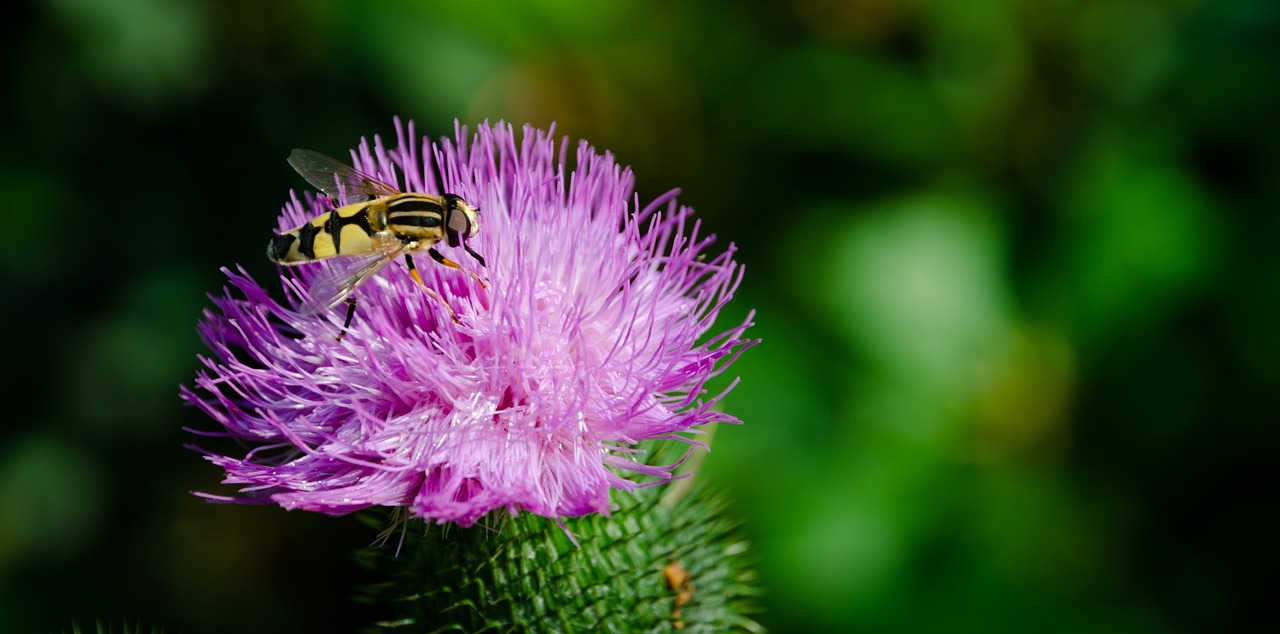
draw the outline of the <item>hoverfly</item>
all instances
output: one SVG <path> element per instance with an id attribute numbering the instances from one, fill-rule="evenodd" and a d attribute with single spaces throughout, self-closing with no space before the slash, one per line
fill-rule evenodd
<path id="1" fill-rule="evenodd" d="M 316 315 L 345 301 L 349 307 L 341 331 L 345 333 L 354 316 L 355 304 L 352 292 L 401 254 L 414 280 L 453 312 L 441 298 L 424 284 L 412 258 L 412 253 L 425 250 L 438 264 L 461 270 L 461 266 L 445 257 L 434 247 L 443 239 L 451 246 L 461 246 L 484 267 L 485 260 L 464 242 L 477 234 L 480 228 L 476 208 L 454 194 L 405 193 L 333 158 L 311 150 L 294 149 L 287 161 L 309 183 L 334 200 L 354 201 L 321 214 L 302 226 L 275 236 L 268 245 L 267 256 L 272 262 L 289 266 L 335 257 L 366 257 L 347 274 L 317 278 L 310 290 L 311 300 L 305 307 L 306 312 Z"/>

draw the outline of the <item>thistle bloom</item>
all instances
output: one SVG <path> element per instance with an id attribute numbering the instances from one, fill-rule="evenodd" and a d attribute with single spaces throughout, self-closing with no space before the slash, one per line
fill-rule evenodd
<path id="1" fill-rule="evenodd" d="M 398 260 L 354 291 L 359 304 L 352 324 L 338 341 L 343 308 L 316 316 L 305 311 L 310 283 L 343 265 L 341 257 L 282 270 L 286 301 L 277 301 L 244 271 L 226 271 L 231 282 L 198 327 L 211 352 L 185 398 L 223 427 L 214 434 L 240 440 L 244 455 L 205 454 L 243 495 L 211 498 L 341 514 L 373 506 L 404 506 L 416 517 L 466 526 L 496 508 L 557 518 L 608 511 L 610 489 L 632 490 L 646 475 L 669 480 L 674 465 L 651 465 L 639 454 L 639 440 L 665 439 L 697 444 L 687 433 L 706 423 L 739 421 L 711 407 L 724 394 L 709 395 L 703 386 L 754 342 L 743 338 L 749 321 L 708 337 L 718 312 L 738 287 L 743 269 L 732 259 L 733 247 L 715 256 L 704 253 L 714 237 L 703 235 L 689 208 L 677 205 L 673 190 L 641 208 L 630 172 L 582 142 L 572 167 L 546 131 L 526 127 L 520 139 L 509 125 L 481 125 L 472 138 L 460 127 L 454 141 L 418 141 L 412 122 L 406 128 L 396 121 L 397 148 L 364 142 L 351 154 L 356 168 L 409 192 L 455 193 L 480 209 L 481 232 L 468 242 L 488 263 L 483 269 L 460 248 L 436 247 L 485 281 L 418 257 L 418 270 L 436 298 L 417 285 Z M 294 195 L 284 208 L 278 227 L 289 230 L 330 209 L 331 201 Z"/>

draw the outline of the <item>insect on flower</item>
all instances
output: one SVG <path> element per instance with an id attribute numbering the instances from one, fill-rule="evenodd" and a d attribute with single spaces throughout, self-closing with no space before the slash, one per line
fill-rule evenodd
<path id="1" fill-rule="evenodd" d="M 354 316 L 355 302 L 350 293 L 397 257 L 404 255 L 408 270 L 417 284 L 452 310 L 435 292 L 425 286 L 412 258 L 412 252 L 425 250 L 438 264 L 457 269 L 463 268 L 442 255 L 434 246 L 443 239 L 452 247 L 461 246 L 484 267 L 484 258 L 466 245 L 466 239 L 475 236 L 480 228 L 476 208 L 455 194 L 403 193 L 380 180 L 318 152 L 295 148 L 287 161 L 304 179 L 334 200 L 361 200 L 325 212 L 299 227 L 276 236 L 268 243 L 267 256 L 272 262 L 289 266 L 335 257 L 361 258 L 355 267 L 316 280 L 310 289 L 310 302 L 304 307 L 308 314 L 318 314 L 346 301 L 348 308 L 341 331 L 345 333 Z M 472 272 L 472 277 L 483 284 Z"/>
<path id="2" fill-rule="evenodd" d="M 673 190 L 644 203 L 636 193 L 633 172 L 586 143 L 556 142 L 553 131 L 484 122 L 472 132 L 458 124 L 452 137 L 435 141 L 396 121 L 395 144 L 361 141 L 348 168 L 304 152 L 293 161 L 310 181 L 340 202 L 290 196 L 276 226 L 297 229 L 273 241 L 269 255 L 283 263 L 330 260 L 281 272 L 285 302 L 242 270 L 226 270 L 229 282 L 200 320 L 200 333 L 210 350 L 195 381 L 181 393 L 217 425 L 210 434 L 235 440 L 229 451 L 204 451 L 238 494 L 199 494 L 214 501 L 260 503 L 337 515 L 374 507 L 403 508 L 408 517 L 469 527 L 490 513 L 530 513 L 553 519 L 611 512 L 612 494 L 675 478 L 706 424 L 740 422 L 717 405 L 737 382 L 708 387 L 758 340 L 747 336 L 753 313 L 720 328 L 716 322 L 745 275 L 733 245 L 713 251 L 714 238 Z M 434 247 L 485 277 L 486 288 L 446 266 L 423 266 L 420 277 L 457 311 L 460 327 L 449 327 L 442 311 L 408 275 L 378 274 L 357 290 L 361 315 L 345 331 L 362 345 L 335 345 L 328 325 L 306 315 L 312 295 L 334 301 L 399 254 L 418 256 Z M 468 242 L 489 261 L 484 269 L 447 249 L 450 238 Z M 454 192 L 483 209 L 484 232 L 477 234 L 473 209 L 447 197 L 400 192 Z M 642 441 L 670 442 L 679 450 L 650 460 Z M 360 264 L 355 248 L 376 263 L 354 278 L 336 271 Z M 314 290 L 327 278 L 353 280 L 326 294 Z"/>

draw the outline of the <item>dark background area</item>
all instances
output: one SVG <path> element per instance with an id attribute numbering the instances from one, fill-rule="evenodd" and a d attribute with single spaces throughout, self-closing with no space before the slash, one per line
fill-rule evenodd
<path id="1" fill-rule="evenodd" d="M 283 160 L 294 146 L 341 156 L 364 135 L 391 135 L 396 114 L 435 138 L 488 119 L 535 124 L 612 151 L 635 170 L 642 200 L 677 186 L 722 244 L 736 243 L 749 274 L 723 325 L 756 308 L 760 344 L 732 367 L 743 383 L 724 404 L 747 424 L 718 429 L 703 477 L 727 491 L 754 547 L 764 591 L 760 621 L 774 631 L 1229 632 L 1274 616 L 1277 413 L 1280 400 L 1280 5 L 1266 0 L 1121 0 L 681 2 L 278 2 L 167 0 L 53 0 L 18 4 L 3 21 L 4 86 L 0 232 L 5 423 L 0 462 L 0 630 L 43 633 L 101 621 L 158 624 L 186 632 L 352 631 L 372 617 L 347 599 L 367 576 L 349 558 L 373 533 L 355 521 L 261 507 L 209 505 L 187 492 L 218 491 L 219 472 L 183 446 L 212 425 L 176 397 L 197 371 L 195 321 L 224 281 L 218 267 L 240 264 L 262 281 L 274 275 L 262 252 L 289 189 L 305 186 Z"/>

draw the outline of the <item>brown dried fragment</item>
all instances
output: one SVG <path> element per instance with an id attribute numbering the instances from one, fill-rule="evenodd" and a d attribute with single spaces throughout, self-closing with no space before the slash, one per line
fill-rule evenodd
<path id="1" fill-rule="evenodd" d="M 678 560 L 671 560 L 663 569 L 663 574 L 669 587 L 676 592 L 672 614 L 673 628 L 681 629 L 685 626 L 681 616 L 682 607 L 690 601 L 693 595 L 694 587 L 691 582 L 691 574 L 685 570 L 682 563 Z"/>

